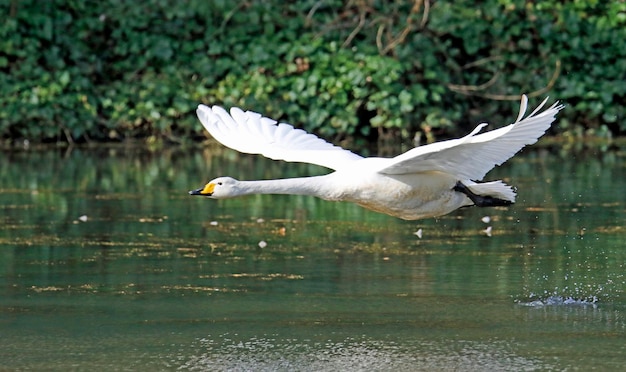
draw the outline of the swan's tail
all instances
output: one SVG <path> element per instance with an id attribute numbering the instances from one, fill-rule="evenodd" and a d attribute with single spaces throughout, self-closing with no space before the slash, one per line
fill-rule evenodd
<path id="1" fill-rule="evenodd" d="M 506 184 L 502 181 L 497 181 L 478 183 L 471 181 L 465 181 L 461 182 L 458 182 L 453 190 L 463 193 L 477 206 L 483 207 L 494 206 L 505 206 L 513 204 L 515 202 L 516 194 L 512 187 Z"/>

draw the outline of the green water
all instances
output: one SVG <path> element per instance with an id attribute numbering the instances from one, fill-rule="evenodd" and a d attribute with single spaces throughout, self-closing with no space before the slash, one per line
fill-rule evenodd
<path id="1" fill-rule="evenodd" d="M 218 174 L 247 179 L 319 174 L 325 170 L 307 165 L 275 162 L 214 147 L 199 150 L 166 150 L 153 153 L 130 148 L 62 151 L 27 151 L 2 154 L 0 167 L 0 370 L 411 370 L 616 370 L 626 365 L 626 161 L 624 152 L 574 154 L 540 149 L 527 152 L 489 174 L 490 179 L 503 178 L 519 188 L 518 204 L 510 208 L 461 210 L 438 220 L 404 221 L 366 211 L 356 206 L 296 196 L 258 196 L 218 201 L 188 196 L 186 191 L 199 187 Z"/>

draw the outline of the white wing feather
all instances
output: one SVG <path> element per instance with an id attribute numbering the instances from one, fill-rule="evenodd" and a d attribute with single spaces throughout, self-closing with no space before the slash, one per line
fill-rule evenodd
<path id="1" fill-rule="evenodd" d="M 455 175 L 461 179 L 481 180 L 487 172 L 497 165 L 501 164 L 510 158 L 525 146 L 536 142 L 550 126 L 554 120 L 556 115 L 564 106 L 557 102 L 543 112 L 537 113 L 545 105 L 547 98 L 527 117 L 523 119 L 527 106 L 527 97 L 523 95 L 518 118 L 514 123 L 502 128 L 481 134 L 476 134 L 487 124 L 480 124 L 468 135 L 463 138 L 439 142 L 415 148 L 393 158 L 389 164 L 378 170 L 379 173 L 390 174 L 397 174 L 416 173 L 430 171 L 440 171 Z"/>
<path id="2" fill-rule="evenodd" d="M 231 108 L 230 114 L 220 106 L 209 107 L 204 105 L 198 105 L 197 116 L 205 128 L 214 138 L 225 146 L 243 153 L 260 154 L 271 159 L 307 163 L 323 166 L 334 170 L 349 167 L 351 163 L 363 157 L 328 142 L 314 135 L 285 123 L 278 123 L 255 112 L 245 111 L 235 107 Z"/>

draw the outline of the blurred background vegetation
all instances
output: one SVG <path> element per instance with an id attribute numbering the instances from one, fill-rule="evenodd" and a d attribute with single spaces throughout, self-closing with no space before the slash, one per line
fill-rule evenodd
<path id="1" fill-rule="evenodd" d="M 626 1 L 562 0 L 528 1 L 524 0 L 442 1 L 306 0 L 302 1 L 268 0 L 148 0 L 137 2 L 118 0 L 0 0 L 0 124 L 0 137 L 3 141 L 64 142 L 120 141 L 137 138 L 160 142 L 184 142 L 207 136 L 193 114 L 197 103 L 236 105 L 289 122 L 335 141 L 344 138 L 410 140 L 417 133 L 423 140 L 461 134 L 482 120 L 503 126 L 515 117 L 520 93 L 530 94 L 533 106 L 547 94 L 568 104 L 553 132 L 575 139 L 590 135 L 608 138 L 625 133 L 626 71 Z"/>

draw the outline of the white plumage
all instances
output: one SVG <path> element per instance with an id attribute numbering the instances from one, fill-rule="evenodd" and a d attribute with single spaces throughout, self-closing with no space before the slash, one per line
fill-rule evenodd
<path id="1" fill-rule="evenodd" d="M 260 154 L 271 159 L 314 164 L 333 169 L 332 173 L 322 176 L 257 181 L 239 181 L 229 177 L 216 178 L 201 188 L 189 192 L 193 195 L 202 195 L 214 198 L 227 198 L 256 193 L 312 195 L 327 200 L 354 202 L 369 209 L 410 220 L 440 216 L 466 205 L 496 206 L 513 204 L 516 195 L 511 187 L 500 181 L 478 183 L 494 166 L 502 164 L 526 145 L 535 143 L 548 129 L 563 106 L 557 103 L 540 112 L 546 102 L 547 98 L 526 118 L 527 98 L 522 96 L 519 116 L 513 124 L 491 131 L 478 134 L 486 124 L 481 124 L 465 137 L 417 147 L 393 158 L 362 157 L 286 123 L 279 123 L 254 112 L 233 108 L 229 112 L 218 106 L 199 105 L 197 115 L 203 125 L 216 140 L 228 147 L 243 153 Z"/>

